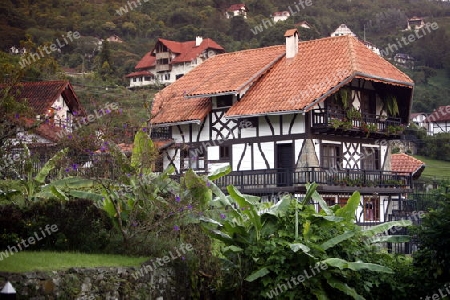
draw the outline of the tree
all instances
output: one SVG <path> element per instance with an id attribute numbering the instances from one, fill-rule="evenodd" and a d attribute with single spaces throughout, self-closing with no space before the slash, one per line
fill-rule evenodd
<path id="1" fill-rule="evenodd" d="M 416 270 L 416 286 L 421 296 L 438 293 L 436 292 L 450 281 L 450 252 L 447 250 L 450 249 L 450 195 L 449 190 L 450 186 L 446 184 L 446 192 L 441 194 L 436 197 L 439 203 L 439 207 L 430 211 L 422 220 L 422 224 L 415 229 L 415 233 L 419 241 L 419 250 L 413 256 L 414 266 Z"/>

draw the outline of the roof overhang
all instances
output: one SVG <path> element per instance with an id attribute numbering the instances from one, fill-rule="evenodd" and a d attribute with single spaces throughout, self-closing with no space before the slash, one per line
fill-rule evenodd
<path id="1" fill-rule="evenodd" d="M 150 119 L 150 123 L 152 124 L 153 127 L 163 127 L 174 126 L 190 124 L 195 124 L 200 125 L 202 122 L 202 120 L 190 120 L 177 122 L 161 123 L 156 123 L 156 124 L 151 123 L 151 121 Z"/>

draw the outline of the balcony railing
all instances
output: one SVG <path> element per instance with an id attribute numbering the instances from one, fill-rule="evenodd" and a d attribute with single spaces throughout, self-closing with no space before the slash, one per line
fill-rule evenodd
<path id="1" fill-rule="evenodd" d="M 154 55 L 156 56 L 156 60 L 163 59 L 169 59 L 170 57 L 170 56 L 169 52 L 158 52 Z"/>
<path id="2" fill-rule="evenodd" d="M 324 187 L 333 188 L 347 187 L 356 189 L 363 188 L 368 190 L 372 189 L 389 188 L 395 189 L 399 188 L 408 189 L 412 189 L 412 175 L 409 173 L 405 173 L 377 170 L 352 170 L 348 169 L 338 170 L 330 170 L 319 168 L 310 167 L 299 170 L 279 169 L 269 169 L 249 171 L 234 171 L 226 176 L 219 178 L 216 182 L 219 187 L 223 188 L 231 184 L 239 188 L 243 191 L 256 190 L 260 191 L 299 186 L 308 183 L 315 182 Z"/>
<path id="3" fill-rule="evenodd" d="M 172 138 L 171 129 L 170 127 L 159 127 L 157 128 L 153 128 L 151 131 L 151 139 L 158 139 L 167 140 Z"/>
<path id="4" fill-rule="evenodd" d="M 323 111 L 319 110 L 312 110 L 312 125 L 313 129 L 318 129 L 351 131 L 355 131 L 367 134 L 373 133 L 377 134 L 394 135 L 400 134 L 402 130 L 400 118 L 381 116 L 383 115 L 368 114 L 364 113 L 358 118 L 349 119 L 345 111 L 333 111 L 327 110 Z"/>
<path id="5" fill-rule="evenodd" d="M 167 64 L 157 64 L 156 67 L 156 72 L 160 72 L 169 71 L 171 70 L 171 65 Z"/>

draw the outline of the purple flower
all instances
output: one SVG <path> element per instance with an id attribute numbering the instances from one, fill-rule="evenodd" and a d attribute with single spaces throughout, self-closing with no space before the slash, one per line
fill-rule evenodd
<path id="1" fill-rule="evenodd" d="M 180 227 L 176 225 L 174 227 L 174 231 L 179 231 L 180 229 Z"/>
<path id="2" fill-rule="evenodd" d="M 68 136 L 69 139 L 72 139 L 72 135 L 70 133 Z"/>
<path id="3" fill-rule="evenodd" d="M 183 256 L 180 258 L 183 260 L 187 259 Z"/>
<path id="4" fill-rule="evenodd" d="M 193 208 L 191 204 L 189 204 L 186 208 L 189 210 L 191 210 Z"/>
<path id="5" fill-rule="evenodd" d="M 135 221 L 133 221 L 132 224 L 133 227 L 135 227 L 139 224 Z"/>
<path id="6" fill-rule="evenodd" d="M 175 196 L 175 200 L 176 202 L 180 202 L 181 200 L 179 196 L 177 196 L 179 195 Z"/>
<path id="7" fill-rule="evenodd" d="M 211 184 L 210 181 L 207 181 L 206 184 L 209 188 Z"/>
<path id="8" fill-rule="evenodd" d="M 73 115 L 76 116 L 78 114 L 77 111 L 73 111 Z"/>
<path id="9" fill-rule="evenodd" d="M 221 219 L 225 219 L 226 217 L 226 215 L 222 213 L 220 213 L 220 217 Z"/>
<path id="10" fill-rule="evenodd" d="M 16 119 L 19 119 L 19 116 L 21 115 L 17 114 L 15 116 Z"/>
<path id="11" fill-rule="evenodd" d="M 66 167 L 65 172 L 69 172 L 70 171 L 68 167 L 67 169 Z"/>
<path id="12" fill-rule="evenodd" d="M 73 170 L 77 170 L 78 166 L 77 164 L 72 164 L 72 166 Z"/>

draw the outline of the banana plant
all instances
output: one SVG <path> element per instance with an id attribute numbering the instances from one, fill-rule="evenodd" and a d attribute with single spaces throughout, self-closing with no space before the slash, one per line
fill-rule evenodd
<path id="1" fill-rule="evenodd" d="M 386 223 L 367 230 L 362 230 L 355 223 L 356 210 L 360 201 L 360 194 L 355 191 L 344 207 L 334 206 L 330 208 L 316 190 L 317 184 L 307 184 L 305 198 L 296 199 L 287 194 L 277 203 L 272 205 L 260 202 L 259 198 L 249 195 L 243 195 L 233 186 L 227 186 L 227 196 L 211 182 L 212 197 L 205 189 L 197 196 L 205 195 L 209 202 L 205 207 L 205 215 L 199 219 L 211 237 L 223 243 L 222 254 L 226 263 L 236 275 L 237 285 L 255 284 L 262 287 L 259 296 L 266 296 L 265 292 L 282 280 L 287 280 L 302 269 L 318 264 L 328 267 L 325 271 L 304 283 L 301 292 L 297 289 L 287 292 L 285 298 L 295 298 L 305 291 L 310 293 L 318 299 L 334 299 L 330 291 L 337 290 L 354 299 L 364 299 L 355 288 L 348 285 L 345 278 L 359 272 L 392 273 L 391 269 L 379 264 L 359 259 L 348 261 L 354 246 L 364 248 L 366 252 L 372 250 L 365 241 L 371 237 L 371 243 L 391 241 L 399 241 L 398 237 L 390 237 L 376 238 L 379 234 L 395 226 L 409 226 L 408 222 L 403 221 Z M 318 214 L 311 201 L 317 202 L 322 209 Z M 324 237 L 321 231 L 334 233 L 333 235 Z M 407 237 L 401 237 L 402 241 Z"/>
<path id="2" fill-rule="evenodd" d="M 45 181 L 47 177 L 52 170 L 56 168 L 57 164 L 67 155 L 69 149 L 63 149 L 56 153 L 53 157 L 49 159 L 41 169 L 36 176 L 33 177 L 32 171 L 33 172 L 31 156 L 28 147 L 24 144 L 25 155 L 25 170 L 27 175 L 24 179 L 23 176 L 20 180 L 20 184 L 23 188 L 23 192 L 25 197 L 25 202 L 29 203 L 40 197 L 41 190 L 45 185 Z"/>

